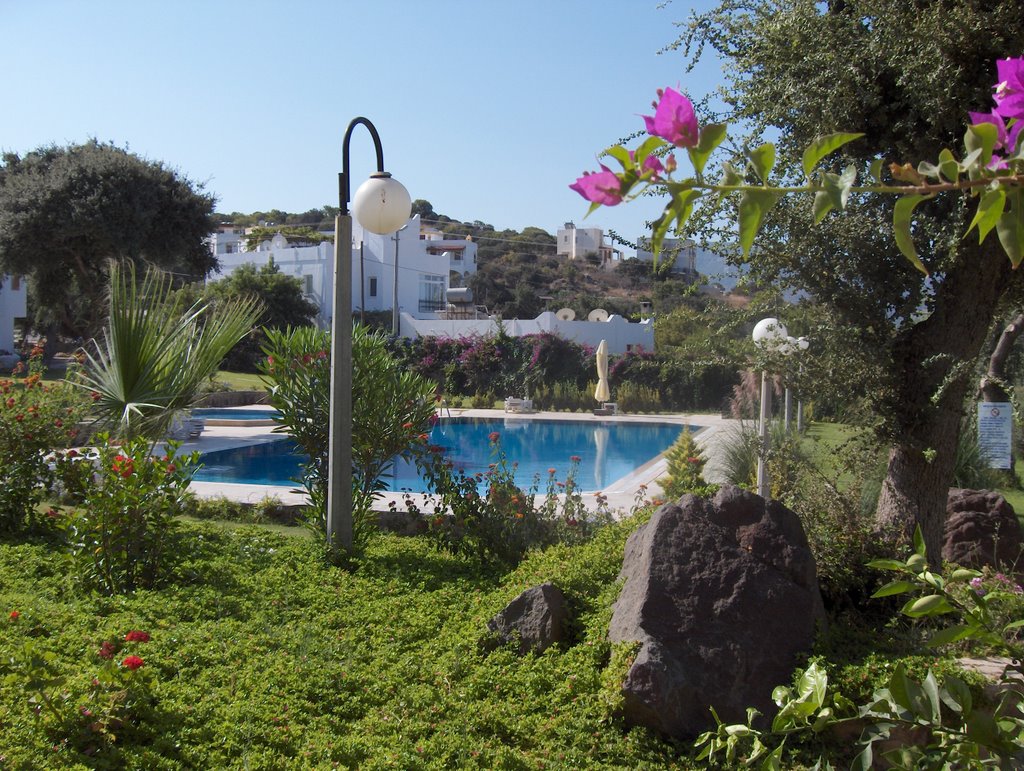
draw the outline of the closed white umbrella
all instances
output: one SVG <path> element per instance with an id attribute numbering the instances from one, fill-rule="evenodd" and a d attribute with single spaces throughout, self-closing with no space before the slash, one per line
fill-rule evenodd
<path id="1" fill-rule="evenodd" d="M 610 392 L 608 380 L 608 353 L 606 340 L 602 339 L 596 351 L 596 359 L 598 378 L 598 383 L 594 394 L 596 401 L 601 403 L 609 401 L 610 397 Z"/>

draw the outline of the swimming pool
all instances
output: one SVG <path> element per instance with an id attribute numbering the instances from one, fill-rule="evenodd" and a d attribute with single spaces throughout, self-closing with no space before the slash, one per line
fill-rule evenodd
<path id="1" fill-rule="evenodd" d="M 250 421 L 255 420 L 272 421 L 274 416 L 280 415 L 278 411 L 271 409 L 239 408 L 198 408 L 191 411 L 194 417 L 217 421 Z"/>
<path id="2" fill-rule="evenodd" d="M 685 427 L 678 424 L 650 422 L 547 420 L 525 418 L 501 419 L 459 417 L 444 420 L 432 429 L 429 441 L 444 448 L 447 455 L 468 474 L 487 471 L 494 459 L 490 451 L 489 434 L 499 433 L 501 447 L 509 461 L 518 463 L 515 474 L 517 484 L 527 490 L 538 475 L 543 491 L 550 467 L 556 469 L 556 480 L 564 481 L 574 456 L 579 458 L 576 480 L 582 491 L 600 491 L 653 459 L 673 444 Z M 194 477 L 198 481 L 295 487 L 302 459 L 291 440 L 285 439 L 252 446 L 211 452 L 202 456 L 203 466 Z M 398 458 L 391 474 L 385 477 L 386 489 L 394 491 L 428 492 L 413 465 Z M 699 431 L 699 426 L 690 426 L 691 431 Z"/>

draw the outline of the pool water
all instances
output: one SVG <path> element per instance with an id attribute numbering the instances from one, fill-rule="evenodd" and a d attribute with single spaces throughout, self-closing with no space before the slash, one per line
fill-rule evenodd
<path id="1" fill-rule="evenodd" d="M 555 468 L 555 480 L 564 481 L 575 457 L 579 458 L 576 474 L 577 484 L 582 491 L 602 490 L 652 459 L 672 445 L 685 427 L 678 424 L 625 422 L 566 421 L 560 420 L 453 418 L 443 420 L 430 432 L 430 442 L 442 447 L 456 466 L 468 474 L 485 473 L 495 459 L 491 452 L 489 434 L 497 431 L 501 448 L 510 463 L 516 462 L 515 479 L 520 488 L 529 489 L 538 477 L 541 493 L 545 490 L 550 468 Z M 292 441 L 287 439 L 257 445 L 207 453 L 202 458 L 204 465 L 195 476 L 196 481 L 237 483 L 295 487 L 303 458 Z M 384 481 L 389 491 L 428 492 L 414 465 L 399 457 Z"/>
<path id="2" fill-rule="evenodd" d="M 197 408 L 192 411 L 193 417 L 206 419 L 246 421 L 253 420 L 271 420 L 279 414 L 276 410 L 264 409 L 229 408 Z"/>

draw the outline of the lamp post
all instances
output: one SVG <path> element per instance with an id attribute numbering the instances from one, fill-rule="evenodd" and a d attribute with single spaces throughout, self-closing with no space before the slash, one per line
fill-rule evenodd
<path id="1" fill-rule="evenodd" d="M 396 231 L 411 215 L 411 198 L 405 187 L 384 170 L 382 146 L 377 130 L 367 118 L 357 117 L 351 121 L 344 136 L 342 151 L 342 170 L 339 174 L 339 210 L 335 223 L 334 289 L 332 312 L 332 323 L 328 477 L 326 509 L 327 544 L 332 556 L 340 549 L 351 551 L 353 544 L 352 435 L 352 216 L 350 212 L 349 146 L 353 130 L 360 124 L 370 131 L 376 151 L 377 171 L 359 187 L 352 202 L 353 213 L 364 229 L 379 235 Z"/>
<path id="2" fill-rule="evenodd" d="M 770 496 L 770 482 L 766 464 L 767 457 L 770 447 L 770 437 L 768 427 L 771 410 L 771 392 L 769 387 L 767 370 L 762 370 L 760 404 L 759 445 L 757 468 L 757 493 L 767 501 Z M 753 330 L 752 337 L 754 342 L 759 348 L 766 349 L 778 348 L 787 341 L 787 329 L 778 319 L 770 317 L 757 322 Z"/>
<path id="3" fill-rule="evenodd" d="M 394 267 L 393 299 L 392 322 L 392 336 L 398 338 L 400 331 L 400 318 L 398 297 L 399 267 L 399 246 L 400 232 L 406 228 L 407 224 L 397 230 L 393 238 L 395 244 Z"/>
<path id="4" fill-rule="evenodd" d="M 788 356 L 792 354 L 801 352 L 805 350 L 809 347 L 809 343 L 805 337 L 795 338 L 789 335 L 786 339 L 779 347 L 780 352 Z M 787 381 L 785 392 L 784 425 L 787 435 L 790 431 L 792 418 L 792 395 L 790 386 Z M 798 405 L 797 432 L 802 434 L 802 406 L 798 399 Z"/>

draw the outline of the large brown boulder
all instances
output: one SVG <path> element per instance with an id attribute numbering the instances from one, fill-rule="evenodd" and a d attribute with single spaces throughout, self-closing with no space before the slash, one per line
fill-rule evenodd
<path id="1" fill-rule="evenodd" d="M 1017 565 L 1022 550 L 1022 529 L 1013 508 L 1002 495 L 992 491 L 953 488 L 949 492 L 947 502 L 947 517 L 944 528 L 943 559 L 960 565 L 978 568 L 989 565 L 1005 569 L 1022 568 L 1024 564 Z"/>
<path id="2" fill-rule="evenodd" d="M 774 710 L 771 695 L 774 686 L 789 683 L 802 655 L 809 651 L 825 614 L 817 582 L 815 564 L 799 519 L 791 510 L 736 487 L 725 486 L 712 501 L 687 495 L 676 504 L 665 504 L 628 540 L 621 577 L 626 581 L 614 608 L 609 637 L 614 642 L 637 641 L 642 645 L 622 685 L 626 721 L 653 728 L 680 740 L 691 739 L 714 725 L 709 709 L 712 705 L 723 720 L 745 722 L 747 706 L 768 714 Z"/>

